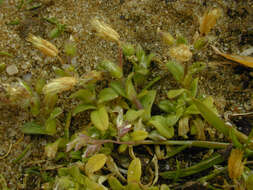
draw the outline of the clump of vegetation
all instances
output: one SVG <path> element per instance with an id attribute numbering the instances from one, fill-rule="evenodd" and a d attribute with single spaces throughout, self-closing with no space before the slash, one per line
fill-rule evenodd
<path id="1" fill-rule="evenodd" d="M 78 75 L 74 68 L 55 68 L 55 72 L 58 77 L 48 82 L 39 78 L 34 88 L 20 80 L 17 86 L 5 86 L 7 98 L 7 102 L 20 105 L 28 110 L 35 119 L 26 123 L 22 128 L 23 133 L 31 135 L 49 135 L 55 137 L 55 141 L 45 146 L 45 154 L 48 159 L 62 162 L 64 166 L 57 170 L 57 175 L 52 177 L 49 173 L 44 174 L 42 189 L 85 189 L 140 190 L 166 190 L 172 188 L 181 188 L 187 186 L 187 177 L 207 170 L 204 177 L 197 178 L 189 182 L 200 184 L 213 189 L 219 186 L 210 182 L 215 176 L 228 171 L 229 178 L 225 178 L 224 188 L 232 185 L 238 189 L 242 186 L 249 189 L 252 185 L 252 170 L 246 166 L 246 159 L 252 155 L 252 139 L 253 132 L 248 136 L 238 131 L 235 126 L 229 126 L 221 119 L 214 105 L 214 100 L 211 96 L 207 96 L 198 93 L 198 79 L 197 74 L 206 68 L 205 63 L 199 62 L 188 64 L 192 57 L 194 51 L 200 51 L 208 42 L 206 36 L 214 25 L 219 15 L 219 10 L 212 10 L 203 16 L 200 26 L 200 36 L 194 43 L 189 45 L 186 39 L 182 35 L 174 38 L 171 34 L 158 30 L 164 40 L 170 47 L 169 52 L 172 59 L 163 64 L 164 72 L 168 72 L 178 84 L 178 89 L 170 89 L 162 100 L 157 99 L 157 92 L 155 85 L 162 77 L 151 78 L 151 63 L 156 61 L 154 53 L 147 54 L 140 45 L 134 46 L 121 40 L 119 34 L 108 25 L 96 19 L 92 23 L 99 36 L 107 40 L 117 43 L 119 50 L 119 62 L 115 63 L 110 60 L 105 60 L 98 65 L 97 69 L 86 73 L 82 76 Z M 198 162 L 190 161 L 186 164 L 174 158 L 179 153 L 190 147 L 197 147 L 209 149 L 208 153 Z M 27 40 L 48 56 L 56 57 L 62 62 L 57 48 L 50 42 L 30 34 Z M 79 103 L 71 110 L 64 110 L 57 103 L 59 95 L 63 95 L 66 91 L 72 91 L 68 98 Z M 77 115 L 87 114 L 89 123 L 79 131 L 70 132 L 71 122 Z M 70 43 L 65 46 L 65 52 L 69 57 L 76 53 L 75 44 Z M 65 123 L 60 122 L 58 118 L 64 111 L 68 111 Z M 164 160 L 171 169 L 160 169 L 159 160 Z M 144 157 L 136 150 L 138 146 L 150 153 Z M 222 150 L 229 151 L 230 157 L 225 157 Z M 153 112 L 154 103 L 159 108 L 159 112 Z M 97 83 L 102 80 L 107 82 L 103 87 Z M 170 180 L 164 184 L 162 179 Z M 124 69 L 127 63 L 128 69 Z"/>

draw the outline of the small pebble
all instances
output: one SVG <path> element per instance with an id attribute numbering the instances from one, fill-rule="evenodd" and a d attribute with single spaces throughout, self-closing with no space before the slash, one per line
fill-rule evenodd
<path id="1" fill-rule="evenodd" d="M 11 64 L 13 65 L 9 65 L 6 69 L 6 72 L 10 75 L 14 75 L 18 73 L 18 69 L 15 64 Z"/>

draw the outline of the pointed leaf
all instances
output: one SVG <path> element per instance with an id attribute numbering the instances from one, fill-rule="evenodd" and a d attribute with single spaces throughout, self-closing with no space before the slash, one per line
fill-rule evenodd
<path id="1" fill-rule="evenodd" d="M 88 161 L 85 166 L 85 171 L 87 175 L 93 174 L 95 172 L 101 169 L 105 165 L 107 158 L 108 157 L 104 154 L 95 154 L 94 156 L 90 157 Z"/>
<path id="2" fill-rule="evenodd" d="M 90 103 L 94 101 L 95 99 L 95 94 L 88 89 L 81 89 L 76 92 L 72 94 L 71 94 L 70 98 L 77 98 L 81 100 L 83 101 L 81 102 L 88 104 L 86 103 Z"/>
<path id="3" fill-rule="evenodd" d="M 134 182 L 135 183 L 139 183 L 141 178 L 142 171 L 141 170 L 141 162 L 139 158 L 134 158 L 136 159 L 132 160 L 128 168 L 128 170 L 127 179 L 128 183 Z"/>
<path id="4" fill-rule="evenodd" d="M 175 98 L 179 96 L 184 92 L 185 92 L 185 89 L 179 89 L 175 90 L 169 90 L 167 94 L 168 98 L 171 99 Z"/>
<path id="5" fill-rule="evenodd" d="M 114 190 L 124 190 L 125 188 L 120 182 L 118 179 L 113 176 L 111 176 L 108 178 L 108 182 L 109 184 L 111 189 Z"/>
<path id="6" fill-rule="evenodd" d="M 107 102 L 105 101 L 110 101 L 118 97 L 118 94 L 111 88 L 103 88 L 105 89 L 101 90 L 98 96 L 98 99 L 99 97 L 98 103 Z"/>
<path id="7" fill-rule="evenodd" d="M 170 100 L 164 100 L 160 102 L 159 101 L 158 107 L 162 110 L 168 113 L 175 112 L 176 110 L 176 106 L 174 102 Z"/>
<path id="8" fill-rule="evenodd" d="M 126 120 L 130 122 L 134 121 L 138 118 L 142 116 L 142 114 L 146 111 L 144 110 L 138 110 L 138 111 L 131 109 L 129 109 L 126 114 L 125 117 Z"/>
<path id="9" fill-rule="evenodd" d="M 110 86 L 115 92 L 124 97 L 126 97 L 126 93 L 123 85 L 120 81 L 112 81 L 110 84 Z"/>
<path id="10" fill-rule="evenodd" d="M 135 73 L 132 73 L 128 75 L 126 82 L 126 94 L 128 99 L 132 101 L 136 98 L 137 94 L 136 91 L 132 82 L 133 74 Z"/>
<path id="11" fill-rule="evenodd" d="M 25 123 L 21 129 L 22 132 L 26 134 L 38 134 L 40 135 L 47 134 L 47 133 L 44 127 L 41 126 L 33 122 L 27 122 L 29 123 Z"/>
<path id="12" fill-rule="evenodd" d="M 116 78 L 118 79 L 123 77 L 123 73 L 121 68 L 117 65 L 114 63 L 110 61 L 106 61 L 108 60 L 101 62 L 99 66 L 103 69 L 107 71 L 111 74 L 111 76 Z"/>
<path id="13" fill-rule="evenodd" d="M 51 113 L 50 115 L 50 119 L 54 119 L 62 113 L 63 111 L 60 107 L 56 107 Z"/>
<path id="14" fill-rule="evenodd" d="M 96 109 L 96 106 L 88 104 L 81 104 L 76 107 L 75 108 L 73 111 L 73 116 L 74 116 L 79 113 L 84 111 L 92 109 Z"/>
<path id="15" fill-rule="evenodd" d="M 166 64 L 166 65 L 168 69 L 173 76 L 177 81 L 182 81 L 184 76 L 184 68 L 181 64 L 170 61 Z"/>
<path id="16" fill-rule="evenodd" d="M 109 125 L 109 121 L 108 114 L 105 107 L 104 106 L 100 108 L 96 111 L 93 111 L 91 114 L 91 120 L 93 124 L 94 124 L 96 128 L 102 131 L 106 131 L 108 129 Z"/>
<path id="17" fill-rule="evenodd" d="M 224 134 L 224 135 L 228 137 L 229 135 L 229 131 L 230 127 L 229 126 L 225 124 L 225 122 L 221 119 L 208 107 L 203 103 L 200 101 L 196 99 L 193 99 L 194 104 L 196 105 L 199 110 L 201 114 L 207 122 L 215 128 L 220 132 Z M 244 134 L 239 131 L 238 132 L 235 128 L 234 131 L 234 132 L 237 137 L 241 142 L 245 142 L 245 144 L 248 140 L 248 137 Z"/>
<path id="18" fill-rule="evenodd" d="M 149 122 L 150 124 L 154 126 L 161 135 L 167 138 L 172 138 L 174 135 L 174 128 L 168 125 L 168 122 L 166 118 L 161 116 L 153 116 Z"/>
<path id="19" fill-rule="evenodd" d="M 142 105 L 144 108 L 145 112 L 142 117 L 144 119 L 142 120 L 147 120 L 151 118 L 151 111 L 153 104 L 155 100 L 156 95 L 156 91 L 155 90 L 151 90 L 147 92 L 147 94 L 140 98 L 140 101 Z"/>
<path id="20" fill-rule="evenodd" d="M 131 140 L 136 141 L 141 141 L 147 138 L 148 136 L 148 132 L 147 132 L 143 130 L 136 130 L 130 134 L 131 138 Z"/>

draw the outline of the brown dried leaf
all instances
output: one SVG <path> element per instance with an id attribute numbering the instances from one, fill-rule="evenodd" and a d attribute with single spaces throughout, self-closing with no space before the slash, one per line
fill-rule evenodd
<path id="1" fill-rule="evenodd" d="M 237 62 L 245 66 L 253 68 L 253 57 L 247 56 L 234 55 L 230 54 L 223 53 L 216 48 L 217 47 L 211 46 L 216 53 L 226 58 L 227 59 Z"/>
<path id="2" fill-rule="evenodd" d="M 242 161 L 243 157 L 243 153 L 244 153 L 242 150 L 238 149 L 233 149 L 230 154 L 228 161 L 228 168 L 229 176 L 231 179 L 235 179 L 239 178 L 242 174 L 244 167 L 244 162 Z"/>

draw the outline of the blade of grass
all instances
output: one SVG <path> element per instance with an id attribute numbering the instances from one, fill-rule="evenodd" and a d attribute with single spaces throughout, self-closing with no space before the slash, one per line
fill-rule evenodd
<path id="1" fill-rule="evenodd" d="M 18 163 L 27 153 L 31 148 L 32 143 L 31 145 L 31 143 L 29 144 L 28 145 L 24 150 L 17 158 L 12 161 L 12 163 Z"/>
<path id="2" fill-rule="evenodd" d="M 178 178 L 180 178 L 192 175 L 198 173 L 211 167 L 214 165 L 222 163 L 224 161 L 223 157 L 219 154 L 216 154 L 210 158 L 200 162 L 199 163 L 192 166 L 184 169 L 180 169 L 180 171 L 169 171 L 160 173 L 160 176 L 166 179 L 174 179 L 176 174 L 178 175 Z"/>
<path id="3" fill-rule="evenodd" d="M 212 111 L 204 104 L 200 101 L 196 99 L 193 99 L 194 104 L 195 104 L 203 117 L 206 121 L 220 132 L 224 134 L 227 137 L 229 137 L 229 131 L 231 127 L 225 124 L 225 122 L 221 119 Z M 239 140 L 240 141 L 244 143 L 248 142 L 248 138 L 246 135 L 239 131 L 234 128 L 234 133 Z"/>

